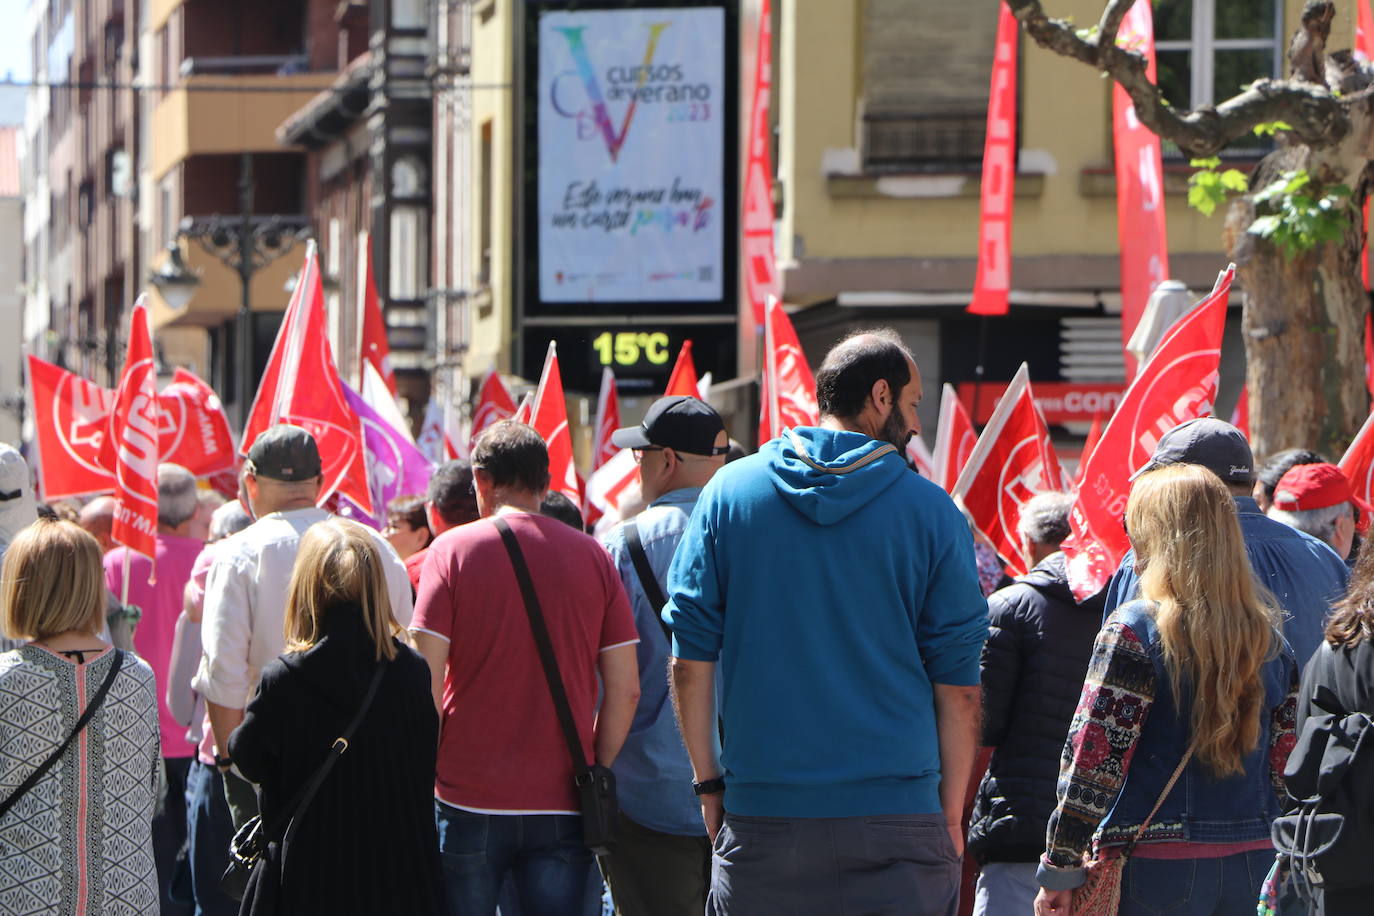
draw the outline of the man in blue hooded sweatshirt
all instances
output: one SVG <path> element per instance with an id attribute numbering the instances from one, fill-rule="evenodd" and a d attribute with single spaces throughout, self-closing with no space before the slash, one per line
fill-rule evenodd
<path id="1" fill-rule="evenodd" d="M 979 733 L 979 654 L 987 633 L 987 605 L 979 590 L 969 527 L 947 494 L 906 467 L 904 445 L 919 429 L 920 376 L 909 352 L 894 331 L 882 330 L 853 335 L 833 348 L 816 376 L 821 426 L 791 429 L 753 455 L 724 467 L 705 488 L 670 568 L 664 619 L 673 631 L 671 670 L 674 696 L 708 832 L 715 844 L 707 914 L 891 913 L 943 915 L 955 913 L 962 841 L 960 817 Z M 723 751 L 715 755 L 717 662 L 720 666 Z"/>

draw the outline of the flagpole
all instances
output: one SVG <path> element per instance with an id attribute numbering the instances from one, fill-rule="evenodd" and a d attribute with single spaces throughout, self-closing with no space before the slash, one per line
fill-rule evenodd
<path id="1" fill-rule="evenodd" d="M 128 602 L 129 584 L 131 572 L 131 556 L 132 552 L 130 548 L 126 546 L 123 558 L 121 594 L 120 599 L 121 605 L 127 606 Z"/>
<path id="2" fill-rule="evenodd" d="M 976 358 L 974 391 L 970 418 L 976 430 L 980 404 L 981 392 L 985 377 L 985 368 L 987 344 L 987 334 L 988 324 L 987 315 L 981 315 L 979 321 L 979 337 Z"/>

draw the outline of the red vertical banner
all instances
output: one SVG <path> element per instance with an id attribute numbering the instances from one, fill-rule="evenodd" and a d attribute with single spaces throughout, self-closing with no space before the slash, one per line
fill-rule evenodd
<path id="1" fill-rule="evenodd" d="M 1357 11 L 1354 52 L 1356 57 L 1366 64 L 1374 60 L 1374 13 L 1371 13 L 1370 0 L 1356 0 Z M 1363 285 L 1367 291 L 1371 288 L 1370 281 L 1369 258 L 1367 236 L 1370 208 L 1368 199 L 1363 205 L 1361 228 L 1366 237 L 1361 250 L 1361 270 Z"/>
<path id="2" fill-rule="evenodd" d="M 767 298 L 780 295 L 774 252 L 774 211 L 772 197 L 771 132 L 769 121 L 771 93 L 771 23 L 770 0 L 763 0 L 759 19 L 756 61 L 747 146 L 748 153 L 743 194 L 742 230 L 745 289 L 756 326 L 764 325 Z"/>
<path id="3" fill-rule="evenodd" d="M 155 557 L 158 511 L 157 471 L 160 453 L 159 440 L 160 415 L 153 352 L 144 303 L 141 297 L 132 310 L 127 354 L 110 417 L 110 431 L 105 445 L 113 454 L 116 505 L 111 533 L 112 540 L 153 561 Z"/>
<path id="4" fill-rule="evenodd" d="M 1124 349 L 1144 312 L 1150 293 L 1169 275 L 1166 222 L 1164 207 L 1161 147 L 1159 137 L 1140 122 L 1129 94 L 1118 84 L 1113 87 L 1114 154 L 1117 186 L 1122 308 L 1122 344 L 1128 380 L 1136 374 L 1135 358 Z M 1146 58 L 1147 76 L 1152 83 L 1157 78 L 1150 0 L 1136 0 L 1122 22 L 1118 36 L 1118 45 L 1142 54 Z"/>
<path id="5" fill-rule="evenodd" d="M 816 397 L 816 384 L 793 325 L 777 299 L 769 300 L 766 311 L 763 382 L 761 389 L 760 445 L 779 435 L 783 429 L 798 426 L 814 426 L 818 421 L 819 414 Z"/>
<path id="6" fill-rule="evenodd" d="M 1007 3 L 998 3 L 999 17 L 990 87 L 980 193 L 980 215 L 977 270 L 972 300 L 967 310 L 978 315 L 1002 315 L 1008 312 L 1011 275 L 1011 234 L 1016 164 L 1018 23 Z"/>

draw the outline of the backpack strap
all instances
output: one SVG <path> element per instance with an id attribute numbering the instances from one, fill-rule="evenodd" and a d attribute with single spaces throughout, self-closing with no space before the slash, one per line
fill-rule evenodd
<path id="1" fill-rule="evenodd" d="M 662 619 L 661 612 L 667 603 L 667 599 L 653 571 L 642 542 L 641 536 L 635 518 L 625 522 L 624 532 L 628 549 L 642 589 L 654 612 L 670 648 L 672 644 L 672 631 Z"/>

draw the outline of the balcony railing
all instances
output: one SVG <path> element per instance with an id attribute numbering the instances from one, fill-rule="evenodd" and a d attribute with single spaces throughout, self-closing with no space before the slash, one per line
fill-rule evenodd
<path id="1" fill-rule="evenodd" d="M 977 111 L 960 114 L 868 114 L 863 120 L 863 141 L 864 167 L 866 172 L 919 172 L 952 169 L 976 169 L 981 163 L 986 130 L 986 112 Z"/>
<path id="2" fill-rule="evenodd" d="M 201 56 L 184 58 L 180 67 L 180 76 L 185 77 L 208 74 L 223 75 L 272 74 L 288 74 L 309 72 L 309 58 L 304 54 L 284 55 L 249 55 L 214 57 Z"/>

